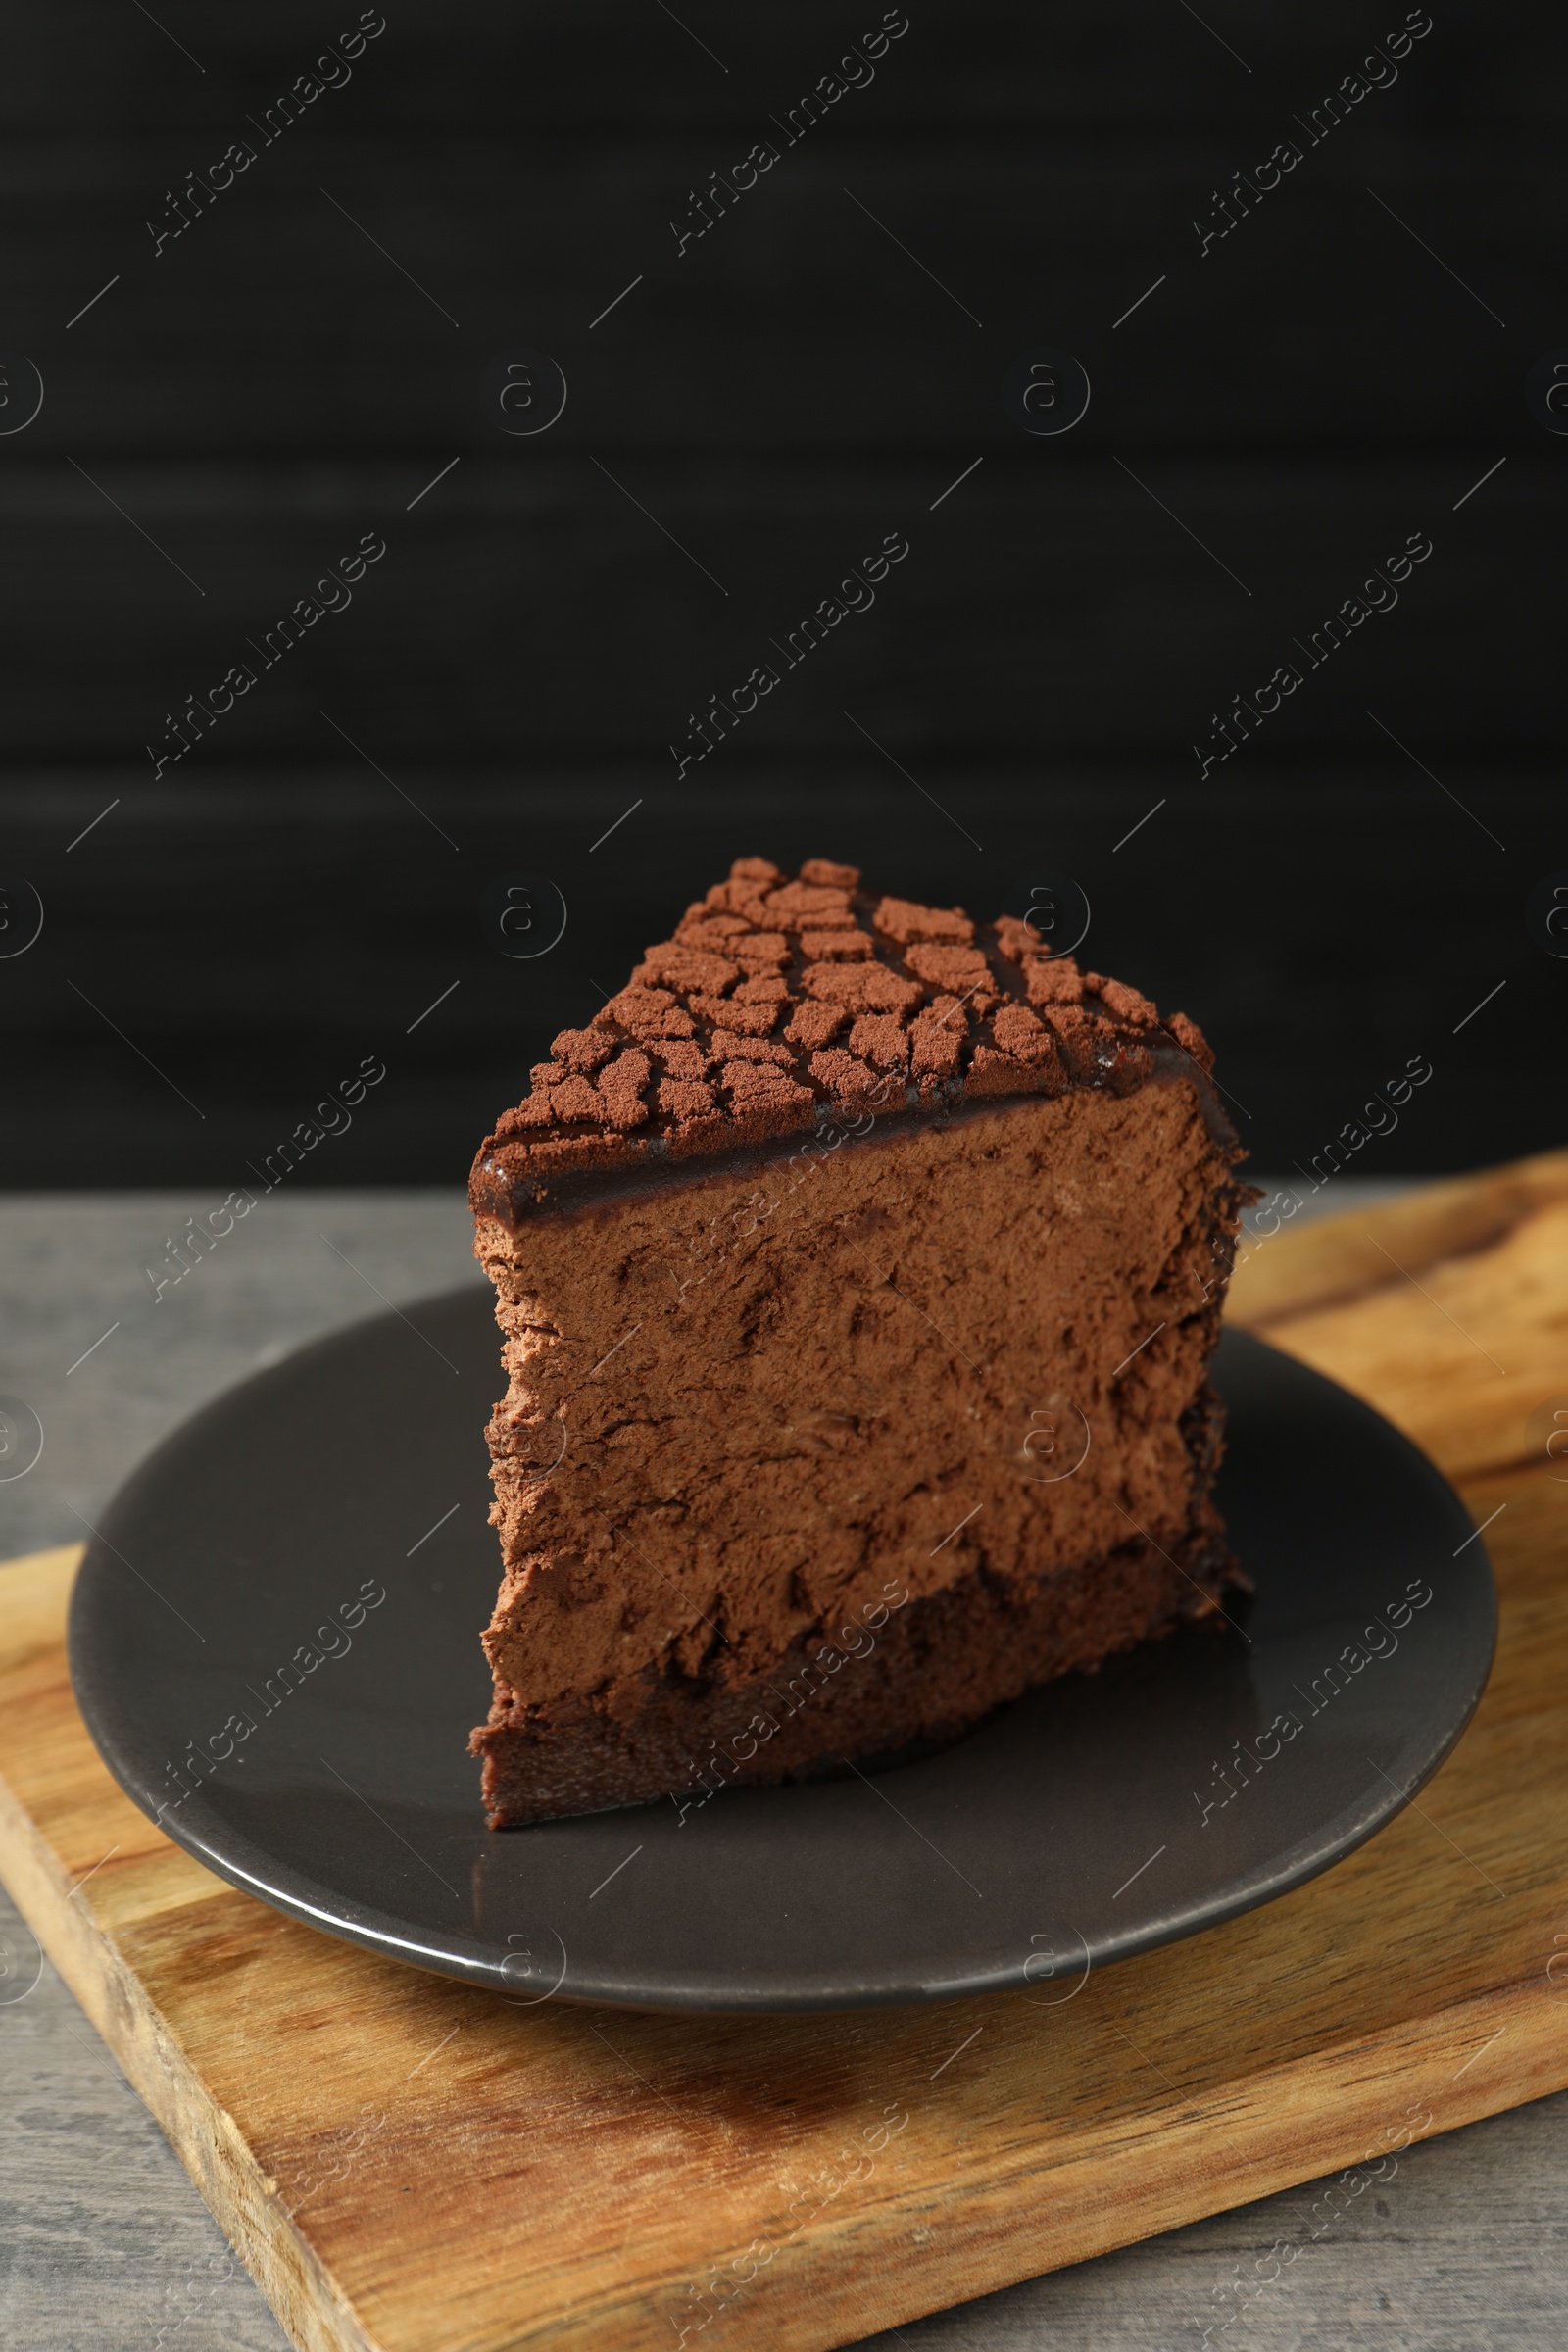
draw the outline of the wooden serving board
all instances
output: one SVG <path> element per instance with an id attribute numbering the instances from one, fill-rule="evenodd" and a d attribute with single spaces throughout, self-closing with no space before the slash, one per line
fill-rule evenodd
<path id="1" fill-rule="evenodd" d="M 1497 1665 L 1476 1721 L 1421 1800 L 1324 1879 L 1190 1941 L 1109 1968 L 1053 2006 L 1051 1986 L 905 2011 L 759 2020 L 669 2018 L 517 2005 L 385 1962 L 286 1920 L 213 1877 L 155 1831 L 102 1768 L 72 1700 L 62 1635 L 75 1550 L 46 1553 L 0 1570 L 0 1870 L 47 1950 L 145 2098 L 296 2342 L 314 2352 L 486 2352 L 544 2345 L 607 2352 L 751 2347 L 811 2352 L 1340 2168 L 1568 2084 L 1568 1489 L 1544 1451 L 1554 1400 L 1568 1413 L 1568 1152 L 1251 1246 L 1233 1292 L 1233 1317 L 1367 1396 L 1438 1458 L 1488 1531 L 1504 1602 Z"/>

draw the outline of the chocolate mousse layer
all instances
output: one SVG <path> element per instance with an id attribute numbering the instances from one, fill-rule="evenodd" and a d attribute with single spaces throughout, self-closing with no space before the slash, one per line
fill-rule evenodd
<path id="1" fill-rule="evenodd" d="M 800 1777 L 961 1730 L 1023 1689 L 1214 1608 L 1231 1564 L 1209 1494 L 1220 1449 L 1219 1407 L 1206 1381 L 1243 1193 L 1200 1033 L 1127 988 L 1051 956 L 1028 927 L 864 894 L 854 870 L 814 860 L 795 878 L 749 858 L 696 906 L 587 1029 L 566 1033 L 478 1154 L 471 1186 L 477 1252 L 495 1281 L 509 1387 L 489 1429 L 505 1577 L 485 1644 L 496 1686 L 489 1721 L 473 1737 L 493 1827 L 659 1797 L 697 1804 L 723 1785 Z"/>

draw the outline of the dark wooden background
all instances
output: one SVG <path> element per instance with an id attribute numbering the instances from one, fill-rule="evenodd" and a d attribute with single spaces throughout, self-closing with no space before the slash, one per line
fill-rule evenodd
<path id="1" fill-rule="evenodd" d="M 885 886 L 991 911 L 1035 868 L 1075 875 L 1095 906 L 1087 956 L 1204 1023 L 1258 1165 L 1305 1163 L 1412 1054 L 1436 1074 L 1359 1173 L 1476 1163 L 1562 1140 L 1567 971 L 1526 934 L 1530 887 L 1568 861 L 1560 765 L 1567 446 L 1530 416 L 1525 372 L 1567 339 L 1563 26 L 1547 10 L 1434 0 L 1432 31 L 1228 238 L 1198 254 L 1214 188 L 1257 165 L 1406 13 L 1393 1 L 1267 13 L 1244 0 L 911 8 L 878 68 L 681 258 L 668 224 L 881 19 L 875 6 L 501 5 L 394 0 L 344 88 L 326 92 L 156 260 L 146 221 L 238 138 L 357 10 L 117 5 L 22 13 L 4 35 L 0 350 L 31 355 L 47 387 L 37 421 L 0 442 L 7 754 L 0 866 L 42 892 L 43 935 L 0 969 L 6 1183 L 229 1186 L 367 1053 L 389 1070 L 348 1136 L 318 1151 L 297 1181 L 454 1180 L 557 1026 L 582 1020 L 736 853 L 850 858 Z M 911 544 L 867 615 L 847 620 L 712 757 L 678 783 L 667 745 L 893 529 Z M 1201 781 L 1191 746 L 1416 530 L 1434 555 L 1234 759 Z M 158 782 L 145 748 L 368 530 L 388 548 L 355 592 Z M 553 876 L 570 907 L 562 944 L 538 962 L 508 962 L 483 943 L 475 914 L 485 884 L 514 867 Z M 1039 347 L 1076 353 L 1094 385 L 1088 416 L 1061 438 L 1027 437 L 1002 407 L 1007 362 Z M 553 353 L 570 387 L 558 424 L 510 438 L 480 410 L 480 369 L 516 347 Z"/>

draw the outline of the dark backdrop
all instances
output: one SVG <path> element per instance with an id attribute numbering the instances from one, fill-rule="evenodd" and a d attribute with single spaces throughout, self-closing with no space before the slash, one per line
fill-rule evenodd
<path id="1" fill-rule="evenodd" d="M 351 5 L 17 11 L 4 36 L 4 345 L 16 416 L 33 360 L 46 393 L 35 421 L 1 438 L 8 754 L 0 868 L 42 894 L 42 935 L 0 965 L 8 1183 L 234 1183 L 366 1054 L 389 1072 L 346 1137 L 318 1151 L 297 1181 L 453 1180 L 560 1024 L 581 1021 L 735 854 L 851 858 L 888 889 L 990 911 L 1040 867 L 1078 878 L 1095 909 L 1085 956 L 1203 1022 L 1258 1165 L 1304 1163 L 1413 1055 L 1436 1073 L 1363 1170 L 1459 1166 L 1561 1141 L 1563 964 L 1527 933 L 1529 890 L 1567 860 L 1558 763 L 1567 448 L 1526 404 L 1527 370 L 1564 347 L 1564 31 L 1547 10 L 1433 2 L 1431 28 L 1328 131 L 1321 104 L 1407 16 L 1393 0 L 1266 13 L 1245 0 L 910 8 L 873 74 L 786 148 L 789 112 L 882 17 L 875 5 L 386 4 L 385 29 L 269 144 L 267 110 L 358 17 Z M 684 778 L 668 747 L 892 531 L 910 548 L 877 592 Z M 512 962 L 484 944 L 475 909 L 488 881 L 521 867 L 558 883 L 570 919 L 549 956 Z M 1025 433 L 1001 397 L 1007 364 L 1043 349 L 1076 355 L 1093 396 L 1070 433 Z M 569 397 L 547 432 L 510 436 L 478 395 L 485 364 L 519 349 L 554 355 Z M 342 609 L 264 668 L 266 634 L 367 533 L 386 543 Z M 1414 533 L 1433 553 L 1317 669 L 1298 647 Z M 1302 686 L 1204 776 L 1213 718 L 1291 661 Z M 245 662 L 258 683 L 174 761 L 171 719 Z M 695 195 L 770 138 L 781 158 L 698 238 Z M 1288 140 L 1301 158 L 1269 193 L 1216 201 Z M 220 191 L 225 149 L 242 139 L 256 160 Z"/>

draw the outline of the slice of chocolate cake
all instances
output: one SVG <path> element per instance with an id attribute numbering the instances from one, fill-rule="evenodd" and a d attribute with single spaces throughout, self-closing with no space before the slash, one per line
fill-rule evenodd
<path id="1" fill-rule="evenodd" d="M 920 1739 L 947 1739 L 1026 1689 L 1214 1608 L 1231 1564 L 1210 1492 L 1220 1450 L 1220 1406 L 1207 1381 L 1241 1203 L 1240 1150 L 1208 1079 L 1209 1052 L 1194 1023 L 1046 950 L 1032 928 L 863 893 L 855 869 L 813 859 L 796 876 L 742 858 L 584 1030 L 566 1031 L 479 1152 L 470 1181 L 477 1252 L 496 1285 L 509 1387 L 489 1428 L 505 1577 L 484 1644 L 494 1673 L 494 1706 L 473 1740 L 492 1827 L 812 1774 Z"/>

